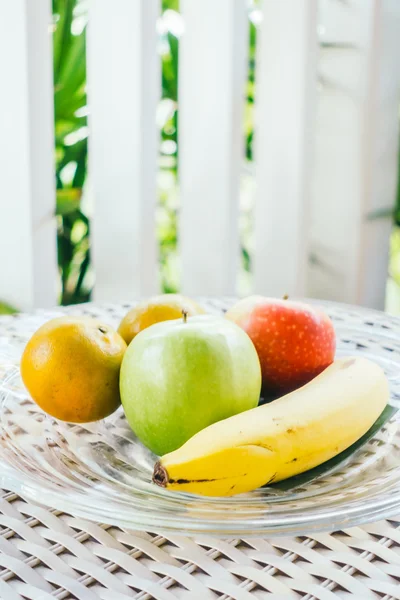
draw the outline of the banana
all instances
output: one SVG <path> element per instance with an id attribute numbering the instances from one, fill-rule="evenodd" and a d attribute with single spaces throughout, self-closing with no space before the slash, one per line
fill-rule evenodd
<path id="1" fill-rule="evenodd" d="M 154 466 L 153 482 L 168 489 L 210 496 L 229 496 L 253 490 L 263 485 L 285 479 L 315 467 L 346 449 L 368 431 L 385 407 L 389 398 L 389 386 L 383 370 L 376 364 L 362 357 L 347 357 L 336 361 L 317 377 L 303 387 L 272 402 L 213 424 L 192 437 L 180 448 L 162 457 Z"/>

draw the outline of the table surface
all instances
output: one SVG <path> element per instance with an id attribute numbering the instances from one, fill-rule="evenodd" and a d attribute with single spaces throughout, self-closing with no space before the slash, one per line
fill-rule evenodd
<path id="1" fill-rule="evenodd" d="M 0 498 L 0 600 L 46 599 L 55 598 L 66 600 L 115 600 L 155 598 L 161 600 L 190 599 L 308 599 L 330 600 L 336 598 L 400 600 L 400 520 L 388 520 L 336 532 L 315 534 L 311 536 L 222 540 L 208 536 L 189 537 L 174 535 L 165 536 L 128 530 L 88 521 L 29 502 L 11 491 L 1 490 Z M 0 336 L 18 337 L 24 329 L 24 316 L 0 318 Z M 93 314 L 113 323 L 113 308 L 87 305 L 69 308 L 68 312 Z M 218 302 L 213 302 L 213 308 L 219 309 Z"/>

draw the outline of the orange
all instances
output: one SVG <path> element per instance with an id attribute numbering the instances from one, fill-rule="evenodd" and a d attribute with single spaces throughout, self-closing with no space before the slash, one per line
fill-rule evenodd
<path id="1" fill-rule="evenodd" d="M 110 327 L 92 318 L 71 316 L 56 318 L 46 323 L 36 331 L 26 346 L 21 359 L 21 376 L 26 387 L 34 401 L 45 411 L 58 419 L 78 423 L 90 422 L 104 418 L 116 410 L 120 404 L 119 385 L 119 372 L 126 345 L 120 335 Z"/>
<path id="2" fill-rule="evenodd" d="M 204 314 L 205 310 L 194 301 L 186 297 L 179 294 L 163 294 L 142 302 L 131 309 L 125 316 L 121 322 L 118 331 L 128 345 L 139 332 L 152 325 L 163 321 L 180 319 L 184 310 L 189 317 L 197 315 Z"/>

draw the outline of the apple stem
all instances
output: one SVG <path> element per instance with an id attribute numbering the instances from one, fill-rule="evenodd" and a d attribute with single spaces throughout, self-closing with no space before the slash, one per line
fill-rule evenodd
<path id="1" fill-rule="evenodd" d="M 188 311 L 184 309 L 182 311 L 183 322 L 186 323 L 187 321 Z"/>
<path id="2" fill-rule="evenodd" d="M 288 300 L 289 299 L 289 295 L 287 294 L 286 293 L 283 297 L 283 300 Z"/>

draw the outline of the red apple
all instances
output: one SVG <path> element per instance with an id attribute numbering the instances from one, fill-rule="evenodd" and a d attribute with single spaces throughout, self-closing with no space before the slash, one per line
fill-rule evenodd
<path id="1" fill-rule="evenodd" d="M 331 320 L 322 310 L 304 303 L 257 296 L 252 296 L 240 301 L 226 313 L 226 317 L 233 321 L 245 330 L 255 345 L 261 363 L 263 387 L 263 395 L 273 395 L 287 393 L 307 383 L 332 363 L 334 359 L 336 343 L 335 331 Z"/>

